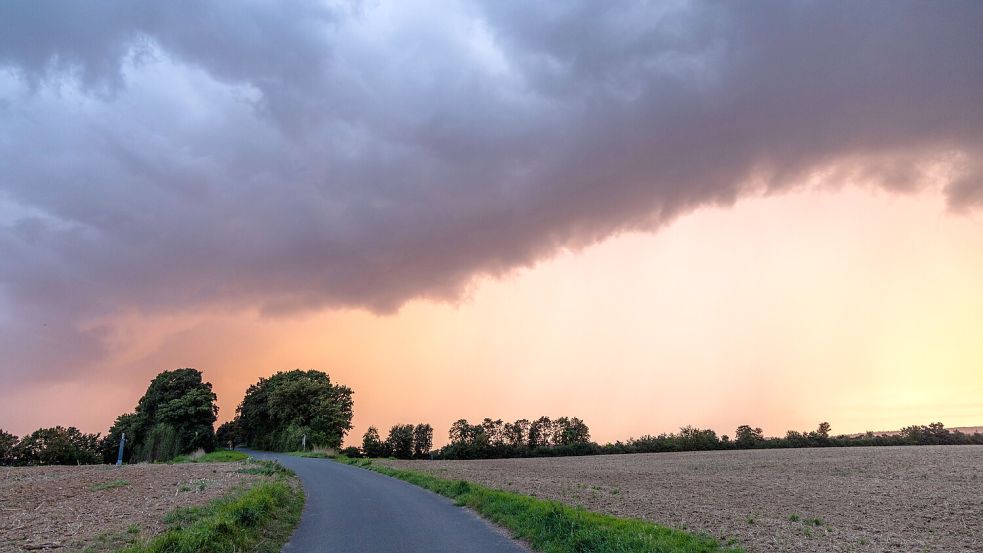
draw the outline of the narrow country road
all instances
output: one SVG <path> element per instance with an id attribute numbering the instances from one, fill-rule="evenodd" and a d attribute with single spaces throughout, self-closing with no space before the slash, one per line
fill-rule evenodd
<path id="1" fill-rule="evenodd" d="M 448 499 L 408 483 L 367 470 L 324 459 L 302 458 L 276 453 L 245 451 L 256 458 L 275 460 L 296 472 L 303 484 L 306 502 L 300 524 L 284 549 L 283 553 L 528 553 L 528 549 L 470 511 L 456 506 Z"/>

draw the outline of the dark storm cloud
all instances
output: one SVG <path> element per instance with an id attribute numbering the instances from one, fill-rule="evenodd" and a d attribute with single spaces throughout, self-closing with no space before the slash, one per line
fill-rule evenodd
<path id="1" fill-rule="evenodd" d="M 0 3 L 0 369 L 7 376 L 71 368 L 65 359 L 98 358 L 102 328 L 95 321 L 121 311 L 155 313 L 210 307 L 261 309 L 271 314 L 336 305 L 387 311 L 414 297 L 456 298 L 475 274 L 499 274 L 549 255 L 559 247 L 584 245 L 626 229 L 651 229 L 698 206 L 729 203 L 749 192 L 780 191 L 821 172 L 833 186 L 859 177 L 899 191 L 919 188 L 928 164 L 943 163 L 952 175 L 946 193 L 954 210 L 983 204 L 983 180 L 978 161 L 983 140 L 983 5 L 977 2 L 913 3 L 900 2 L 691 4 L 586 2 L 555 3 L 329 4 L 314 2 L 9 2 Z"/>

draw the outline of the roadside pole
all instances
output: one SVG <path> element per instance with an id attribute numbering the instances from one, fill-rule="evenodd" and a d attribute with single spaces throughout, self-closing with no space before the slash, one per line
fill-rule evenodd
<path id="1" fill-rule="evenodd" d="M 121 466 L 123 457 L 124 447 L 126 439 L 125 432 L 121 434 L 121 437 L 118 452 L 118 456 L 116 466 Z"/>

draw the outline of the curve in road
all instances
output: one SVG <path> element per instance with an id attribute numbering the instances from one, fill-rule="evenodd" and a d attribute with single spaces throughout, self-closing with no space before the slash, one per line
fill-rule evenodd
<path id="1" fill-rule="evenodd" d="M 300 524 L 284 549 L 283 553 L 528 553 L 529 549 L 469 510 L 456 506 L 448 499 L 408 483 L 367 470 L 324 459 L 304 458 L 274 453 L 247 451 L 250 455 L 262 459 L 275 460 L 297 473 L 304 487 L 306 502 Z"/>

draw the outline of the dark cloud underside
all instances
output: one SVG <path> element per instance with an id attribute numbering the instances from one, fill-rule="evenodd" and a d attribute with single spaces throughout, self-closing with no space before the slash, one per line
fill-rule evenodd
<path id="1" fill-rule="evenodd" d="M 1 375 L 52 373 L 70 355 L 80 359 L 99 355 L 100 332 L 86 322 L 121 311 L 158 312 L 202 308 L 259 308 L 272 313 L 340 305 L 388 311 L 413 297 L 455 298 L 475 274 L 500 274 L 568 246 L 579 247 L 626 229 L 650 229 L 703 204 L 728 204 L 748 192 L 781 191 L 821 172 L 832 186 L 860 178 L 897 191 L 924 187 L 927 168 L 942 165 L 951 177 L 945 193 L 956 211 L 983 205 L 983 173 L 978 162 L 983 142 L 983 4 L 977 2 L 747 3 L 737 4 L 459 2 L 329 5 L 316 2 L 8 2 L 0 3 L 0 361 Z"/>

